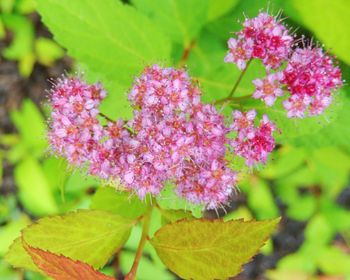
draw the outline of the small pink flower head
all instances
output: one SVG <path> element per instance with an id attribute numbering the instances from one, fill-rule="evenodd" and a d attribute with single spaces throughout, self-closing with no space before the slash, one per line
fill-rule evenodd
<path id="1" fill-rule="evenodd" d="M 232 131 L 236 131 L 238 133 L 238 137 L 243 138 L 248 137 L 248 138 L 252 136 L 253 135 L 254 125 L 254 121 L 256 117 L 256 112 L 255 110 L 251 110 L 245 113 L 240 112 L 242 111 L 234 110 L 232 116 L 233 114 L 233 122 L 230 128 Z"/>
<path id="2" fill-rule="evenodd" d="M 50 97 L 53 110 L 51 115 L 50 128 L 48 135 L 52 149 L 61 156 L 65 156 L 71 164 L 82 165 L 88 157 L 89 151 L 98 145 L 99 137 L 96 135 L 102 135 L 102 127 L 96 118 L 99 104 L 106 94 L 100 84 L 89 85 L 85 83 L 78 78 L 67 77 L 63 77 L 52 88 Z"/>
<path id="3" fill-rule="evenodd" d="M 200 90 L 192 84 L 187 72 L 170 68 L 162 68 L 156 65 L 150 67 L 146 67 L 140 77 L 136 79 L 136 81 L 129 95 L 129 99 L 134 107 L 144 109 L 149 109 L 160 114 L 164 113 L 169 114 L 179 110 L 184 112 L 200 102 Z"/>
<path id="4" fill-rule="evenodd" d="M 311 116 L 320 114 L 330 105 L 332 98 L 332 94 L 343 84 L 341 74 L 339 67 L 335 66 L 331 57 L 326 54 L 319 48 L 314 48 L 309 47 L 305 48 L 297 48 L 293 53 L 284 72 L 284 76 L 283 83 L 285 83 L 292 96 L 292 97 L 285 101 L 284 105 L 288 112 L 288 117 L 304 117 L 308 111 Z"/>
<path id="5" fill-rule="evenodd" d="M 187 162 L 184 171 L 183 176 L 177 180 L 177 193 L 191 202 L 197 204 L 205 204 L 207 209 L 214 209 L 219 207 L 228 202 L 236 184 L 236 175 L 232 170 L 227 167 L 223 159 L 211 161 L 211 164 L 204 163 L 198 164 Z"/>
<path id="6" fill-rule="evenodd" d="M 289 118 L 296 117 L 301 118 L 305 117 L 305 113 L 307 110 L 311 102 L 312 98 L 306 95 L 292 95 L 291 97 L 284 101 L 283 100 L 283 105 L 284 107 L 287 111 L 287 115 Z"/>
<path id="7" fill-rule="evenodd" d="M 230 38 L 228 42 L 229 51 L 225 58 L 225 62 L 234 62 L 241 70 L 245 68 L 247 61 L 253 58 L 258 58 L 263 62 L 267 69 L 277 69 L 283 61 L 287 59 L 290 51 L 293 39 L 288 33 L 286 28 L 279 20 L 274 17 L 262 12 L 257 17 L 250 19 L 246 19 L 243 25 L 243 30 L 237 33 L 237 39 Z"/>
<path id="8" fill-rule="evenodd" d="M 245 158 L 247 166 L 252 166 L 256 164 L 261 163 L 265 164 L 269 153 L 271 153 L 275 146 L 275 141 L 272 135 L 276 128 L 274 124 L 268 119 L 267 115 L 264 115 L 258 127 L 255 126 L 253 121 L 255 117 L 255 114 L 254 117 L 249 123 L 249 130 L 245 125 L 244 129 L 237 127 L 234 130 L 238 131 L 238 135 L 231 143 L 235 154 L 244 158 Z M 236 111 L 235 116 L 244 115 L 244 114 Z"/>
<path id="9" fill-rule="evenodd" d="M 252 83 L 256 86 L 256 90 L 253 94 L 253 98 L 263 100 L 266 104 L 268 106 L 272 106 L 275 102 L 277 98 L 283 95 L 283 91 L 281 87 L 281 81 L 283 78 L 283 73 L 282 72 L 278 72 L 270 74 L 263 79 L 255 79 Z"/>

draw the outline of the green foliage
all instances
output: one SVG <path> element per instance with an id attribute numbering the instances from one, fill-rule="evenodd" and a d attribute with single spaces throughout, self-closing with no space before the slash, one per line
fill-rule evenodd
<path id="1" fill-rule="evenodd" d="M 225 0 L 221 1 L 213 0 L 209 0 L 208 6 L 208 21 L 211 21 L 221 17 L 222 16 L 226 14 L 230 11 L 238 4 L 239 0 Z"/>
<path id="2" fill-rule="evenodd" d="M 141 202 L 137 197 L 133 196 L 129 193 L 121 191 L 111 187 L 105 187 L 103 188 L 99 188 L 93 197 L 92 202 L 90 208 L 93 209 L 108 211 L 115 214 L 131 219 L 135 219 L 143 215 L 147 207 L 146 202 Z"/>
<path id="3" fill-rule="evenodd" d="M 42 218 L 22 231 L 22 239 L 28 244 L 33 247 L 47 250 L 56 254 L 61 254 L 75 260 L 81 261 L 91 265 L 95 268 L 101 268 L 109 259 L 125 242 L 130 234 L 130 230 L 133 225 L 133 221 L 108 212 L 95 210 L 79 210 L 81 211 L 66 214 L 62 216 L 55 216 Z M 6 255 L 6 260 L 14 266 L 30 269 L 33 269 L 33 264 L 26 255 L 25 251 L 17 239 Z"/>
<path id="4" fill-rule="evenodd" d="M 164 226 L 157 232 L 151 242 L 156 249 L 159 256 L 166 265 L 179 276 L 186 279 L 221 279 L 230 277 L 239 273 L 241 269 L 241 265 L 247 262 L 258 250 L 264 243 L 272 232 L 279 221 L 279 219 L 260 222 L 229 221 L 224 223 L 222 220 L 204 220 L 182 221 Z M 250 242 L 243 242 L 249 238 Z"/>
<path id="5" fill-rule="evenodd" d="M 51 214 L 57 213 L 58 209 L 52 193 L 50 189 L 50 186 L 39 164 L 35 159 L 29 157 L 26 159 L 21 161 L 16 167 L 14 176 L 16 183 L 19 188 L 19 197 L 24 206 L 31 212 L 36 215 Z"/>
<path id="6" fill-rule="evenodd" d="M 159 31 L 157 26 L 130 6 L 123 4 L 119 1 L 109 0 L 104 1 L 102 5 L 92 0 L 65 1 L 57 0 L 38 0 L 38 9 L 45 23 L 54 34 L 56 40 L 67 49 L 69 54 L 75 58 L 87 68 L 87 72 L 91 71 L 94 75 L 89 74 L 90 78 L 99 77 L 111 94 L 118 95 L 118 101 L 113 108 L 118 111 L 121 117 L 129 116 L 130 110 L 126 97 L 122 92 L 115 92 L 115 84 L 122 86 L 123 90 L 130 86 L 133 78 L 146 64 L 159 62 L 169 59 L 170 51 L 170 45 L 166 37 Z M 67 26 L 74 26 L 74 28 L 67 28 Z"/>
<path id="7" fill-rule="evenodd" d="M 207 19 L 208 9 L 208 0 L 190 0 L 192 1 L 184 0 L 131 0 L 139 10 L 150 17 L 157 25 L 161 27 L 164 33 L 169 35 L 172 40 L 177 43 L 182 44 L 186 47 L 190 45 L 191 41 L 196 38 Z"/>
<path id="8" fill-rule="evenodd" d="M 181 277 L 195 279 L 227 278 L 238 273 L 242 264 L 250 260 L 271 234 L 279 219 L 257 222 L 233 221 L 242 218 L 246 220 L 275 218 L 281 212 L 291 219 L 305 222 L 304 241 L 298 250 L 279 261 L 276 270 L 268 272 L 270 279 L 304 279 L 310 279 L 318 272 L 334 276 L 350 275 L 348 256 L 333 244 L 336 235 L 345 237 L 350 228 L 350 211 L 336 204 L 336 198 L 347 184 L 350 167 L 349 146 L 349 88 L 345 87 L 341 95 L 327 113 L 326 119 L 318 118 L 290 121 L 280 103 L 271 109 L 259 101 L 244 101 L 226 107 L 224 112 L 227 116 L 236 108 L 246 109 L 256 108 L 260 115 L 266 112 L 282 131 L 277 137 L 281 147 L 275 151 L 267 166 L 246 177 L 239 185 L 244 202 L 221 220 L 197 219 L 203 216 L 203 207 L 191 205 L 174 194 L 173 188 L 169 185 L 161 193 L 151 217 L 150 228 L 140 262 L 137 279 L 175 279 L 166 266 Z M 92 0 L 37 0 L 39 12 L 56 39 L 76 61 L 78 70 L 84 70 L 89 82 L 102 81 L 109 93 L 100 110 L 112 118 L 129 118 L 132 111 L 127 101 L 126 90 L 145 65 L 159 63 L 168 66 L 185 66 L 203 91 L 203 101 L 211 103 L 227 96 L 241 72 L 233 64 L 224 64 L 223 59 L 227 50 L 226 43 L 231 31 L 237 31 L 244 15 L 255 16 L 260 8 L 268 8 L 273 12 L 284 6 L 289 16 L 309 29 L 346 63 L 350 61 L 346 52 L 349 41 L 346 30 L 348 9 L 344 0 L 332 2 L 311 0 L 305 3 L 300 0 L 277 1 L 227 0 L 132 0 L 130 5 L 117 0 L 105 0 L 100 3 Z M 74 267 L 68 258 L 81 261 L 100 269 L 122 245 L 125 249 L 118 253 L 121 271 L 125 274 L 129 272 L 140 241 L 144 236 L 139 221 L 144 221 L 147 204 L 139 201 L 136 197 L 110 187 L 99 188 L 91 195 L 101 183 L 81 171 L 68 174 L 66 164 L 62 160 L 44 157 L 48 142 L 44 138 L 46 127 L 43 116 L 33 103 L 25 101 L 21 109 L 12 113 L 11 118 L 18 131 L 18 135 L 0 135 L 0 156 L 16 166 L 14 170 L 19 202 L 33 216 L 62 213 L 91 206 L 91 210 L 83 210 L 58 216 L 42 218 L 22 231 L 22 236 L 14 241 L 5 259 L 14 266 L 41 272 L 23 246 L 23 240 L 39 254 L 48 250 L 49 259 L 59 258 Z M 43 37 L 36 38 L 32 23 L 26 15 L 34 10 L 33 0 L 5 0 L 0 2 L 2 12 L 0 20 L 0 37 L 5 37 L 10 30 L 15 38 L 3 52 L 4 58 L 18 60 L 22 75 L 29 75 L 35 61 L 48 66 L 64 55 L 63 49 L 51 40 Z M 0 222 L 5 225 L 0 232 L 0 256 L 6 251 L 9 244 L 30 221 L 16 209 L 16 200 L 0 199 Z M 253 61 L 235 92 L 235 97 L 250 96 L 254 89 L 252 80 L 266 75 L 261 62 Z M 0 263 L 0 279 L 19 276 Z M 269 243 L 260 251 L 269 255 L 274 247 Z M 240 163 L 227 158 L 239 172 L 243 172 Z M 341 66 L 346 74 L 350 68 L 345 64 Z M 297 26 L 290 22 L 292 30 Z M 2 145 L 9 149 L 3 152 Z"/>
<path id="9" fill-rule="evenodd" d="M 14 35 L 11 42 L 2 52 L 2 54 L 6 59 L 18 61 L 20 74 L 25 77 L 29 77 L 36 61 L 44 65 L 49 66 L 55 61 L 64 55 L 63 51 L 53 40 L 46 38 L 35 38 L 34 25 L 31 19 L 26 15 L 35 11 L 35 4 L 34 0 L 2 0 L 0 8 L 0 38 L 6 37 L 7 31 Z"/>
<path id="10" fill-rule="evenodd" d="M 350 47 L 350 37 L 347 31 L 347 27 L 350 23 L 348 4 L 348 0 L 339 0 L 335 1 L 329 0 L 322 0 L 321 4 L 319 0 L 309 0 L 306 2 L 302 0 L 287 0 L 286 13 L 293 19 L 303 24 L 315 34 L 318 39 L 319 39 L 338 56 L 347 63 L 350 64 L 350 56 L 348 50 Z"/>

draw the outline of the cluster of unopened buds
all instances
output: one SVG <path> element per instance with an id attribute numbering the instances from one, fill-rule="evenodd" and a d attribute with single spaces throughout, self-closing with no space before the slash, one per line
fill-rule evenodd
<path id="1" fill-rule="evenodd" d="M 106 94 L 100 84 L 88 85 L 78 77 L 63 77 L 53 87 L 50 98 L 53 109 L 50 124 L 49 140 L 54 152 L 68 159 L 70 164 L 87 169 L 90 174 L 100 177 L 109 182 L 115 182 L 142 198 L 147 194 L 158 195 L 167 183 L 172 183 L 178 195 L 193 203 L 202 204 L 209 208 L 216 208 L 228 202 L 236 184 L 236 172 L 230 168 L 227 159 L 229 155 L 241 156 L 249 167 L 266 162 L 268 155 L 275 147 L 273 132 L 277 129 L 265 114 L 257 123 L 255 109 L 247 112 L 233 111 L 231 119 L 227 120 L 219 113 L 214 105 L 201 103 L 201 90 L 183 69 L 163 68 L 155 64 L 145 68 L 142 74 L 135 81 L 129 93 L 129 100 L 133 109 L 133 118 L 127 121 L 121 120 L 113 121 L 99 111 L 99 106 Z M 297 49 L 292 52 L 292 38 L 285 27 L 272 16 L 262 13 L 257 18 L 245 20 L 243 31 L 238 33 L 238 39 L 229 39 L 230 49 L 225 61 L 237 63 L 239 68 L 244 69 L 252 58 L 261 59 L 269 74 L 263 79 L 255 79 L 256 91 L 252 97 L 263 99 L 267 105 L 272 105 L 277 97 L 282 96 L 285 90 L 289 90 L 291 95 L 284 103 L 289 116 L 302 116 L 307 107 L 310 115 L 320 114 L 330 102 L 332 91 L 341 85 L 341 77 L 339 69 L 333 65 L 332 60 L 319 49 Z M 277 71 L 286 60 L 288 64 L 283 71 Z"/>

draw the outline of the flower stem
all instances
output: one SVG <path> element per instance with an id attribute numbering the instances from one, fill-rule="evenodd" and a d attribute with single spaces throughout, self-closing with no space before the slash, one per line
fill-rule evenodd
<path id="1" fill-rule="evenodd" d="M 245 68 L 242 71 L 236 82 L 233 87 L 230 93 L 227 98 L 229 98 L 233 96 L 241 81 L 249 66 L 252 60 L 251 58 L 247 63 Z"/>
<path id="2" fill-rule="evenodd" d="M 214 104 L 216 105 L 219 104 L 228 103 L 232 101 L 233 102 L 238 102 L 251 98 L 251 95 L 244 95 L 246 96 L 232 97 L 227 97 L 222 99 L 216 100 Z"/>
<path id="3" fill-rule="evenodd" d="M 114 122 L 114 120 L 113 120 L 104 114 L 100 112 L 99 111 L 99 115 L 107 120 L 107 121 Z"/>
<path id="4" fill-rule="evenodd" d="M 141 238 L 137 249 L 134 261 L 132 267 L 130 271 L 124 278 L 124 280 L 135 280 L 136 278 L 136 274 L 143 252 L 144 247 L 148 238 L 148 235 L 153 207 L 152 205 L 149 205 L 147 210 L 143 218 L 143 226 Z"/>

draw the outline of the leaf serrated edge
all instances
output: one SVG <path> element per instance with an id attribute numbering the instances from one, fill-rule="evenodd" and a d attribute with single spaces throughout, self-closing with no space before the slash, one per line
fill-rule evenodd
<path id="1" fill-rule="evenodd" d="M 25 240 L 24 235 L 25 235 L 25 231 L 30 230 L 30 228 L 38 225 L 42 225 L 40 221 L 44 219 L 47 220 L 51 220 L 59 218 L 59 219 L 64 220 L 65 216 L 74 215 L 84 212 L 99 212 L 106 213 L 110 215 L 118 217 L 126 221 L 130 221 L 131 222 L 130 227 L 131 230 L 132 226 L 139 222 L 139 218 L 134 220 L 133 219 L 129 219 L 119 215 L 112 213 L 108 211 L 93 209 L 75 209 L 77 210 L 67 212 L 62 215 L 49 215 L 34 221 L 32 221 L 32 223 L 28 225 L 20 231 L 20 236 L 15 239 L 9 247 L 8 250 L 5 255 L 5 259 L 11 266 L 15 268 L 22 268 L 23 270 L 23 267 L 15 266 L 11 264 L 8 260 L 6 260 L 6 257 L 9 253 L 11 249 L 15 244 L 16 240 L 20 239 L 24 241 L 24 242 L 28 244 Z M 118 252 L 122 247 L 124 245 L 122 244 L 119 246 L 114 250 L 111 250 L 111 254 Z M 75 261 L 82 261 L 72 257 L 68 257 L 71 259 Z M 47 250 L 42 248 L 31 246 L 31 247 L 40 249 L 43 250 Z M 92 266 L 93 267 L 97 269 L 101 269 L 101 266 L 96 267 Z M 56 252 L 54 252 L 48 251 L 54 254 L 59 254 Z M 24 249 L 23 242 L 21 241 L 22 245 Z M 29 254 L 28 257 L 32 257 Z M 39 268 L 37 271 L 40 272 Z M 26 252 L 28 254 L 27 249 Z M 35 265 L 34 261 L 33 264 Z"/>
<path id="2" fill-rule="evenodd" d="M 163 228 L 174 225 L 174 224 L 182 222 L 202 222 L 202 221 L 215 223 L 219 222 L 228 223 L 234 223 L 238 222 L 242 223 L 265 222 L 273 222 L 272 224 L 272 228 L 276 228 L 280 222 L 282 218 L 281 215 L 280 217 L 258 221 L 253 219 L 247 221 L 242 218 L 233 220 L 225 221 L 221 218 L 217 219 L 210 219 L 202 218 L 189 220 L 185 218 L 185 219 L 178 220 L 172 223 L 169 223 L 163 226 L 155 232 L 154 237 L 150 240 L 149 240 L 153 247 L 157 247 L 153 245 L 153 239 L 156 238 L 156 237 Z M 233 277 L 242 272 L 243 268 L 244 265 L 252 261 L 259 252 L 261 249 L 271 237 L 269 236 L 268 236 L 262 240 L 261 244 L 254 253 L 251 258 L 249 258 L 246 262 L 241 265 L 240 265 L 238 273 L 234 275 L 229 276 L 229 277 Z M 165 264 L 163 261 L 162 262 Z"/>

